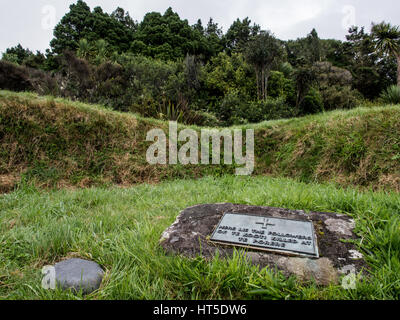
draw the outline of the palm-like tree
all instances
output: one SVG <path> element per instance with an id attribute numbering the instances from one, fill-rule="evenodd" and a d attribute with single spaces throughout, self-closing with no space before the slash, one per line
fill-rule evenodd
<path id="1" fill-rule="evenodd" d="M 261 100 L 266 100 L 267 98 L 268 81 L 270 76 L 273 65 L 277 63 L 282 55 L 283 49 L 281 44 L 270 31 L 262 31 L 249 42 L 245 51 L 245 55 L 248 63 L 254 66 L 256 74 L 258 91 L 258 98 Z"/>
<path id="2" fill-rule="evenodd" d="M 103 63 L 106 59 L 107 53 L 107 42 L 103 39 L 99 39 L 101 40 L 96 41 L 95 45 L 96 49 L 97 56 L 96 57 L 96 62 L 99 64 Z"/>
<path id="3" fill-rule="evenodd" d="M 400 88 L 400 31 L 398 26 L 393 26 L 389 23 L 383 22 L 379 24 L 373 24 L 372 29 L 372 35 L 376 45 L 376 48 L 380 50 L 386 54 L 395 56 L 397 60 L 397 84 Z"/>
<path id="4" fill-rule="evenodd" d="M 90 54 L 90 46 L 87 40 L 85 39 L 81 39 L 79 42 L 79 44 L 77 52 L 77 56 L 80 58 L 84 59 L 88 59 L 88 58 Z"/>

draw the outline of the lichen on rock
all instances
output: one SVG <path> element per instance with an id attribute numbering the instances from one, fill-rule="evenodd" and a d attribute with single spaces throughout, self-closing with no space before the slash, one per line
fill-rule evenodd
<path id="1" fill-rule="evenodd" d="M 225 212 L 230 213 L 258 215 L 262 217 L 279 218 L 306 221 L 312 221 L 317 239 L 319 251 L 319 259 L 294 256 L 289 254 L 261 251 L 249 248 L 245 250 L 248 261 L 262 268 L 268 267 L 272 269 L 276 268 L 287 276 L 295 275 L 301 281 L 314 281 L 320 285 L 327 285 L 338 282 L 344 266 L 352 265 L 357 273 L 367 266 L 353 241 L 357 238 L 353 230 L 355 226 L 354 220 L 343 214 L 314 212 L 306 213 L 301 210 L 290 210 L 279 208 L 252 206 L 225 203 L 227 204 L 208 204 L 191 207 L 184 210 L 179 214 L 176 220 L 163 234 L 160 240 L 160 245 L 170 254 L 177 254 L 192 258 L 201 256 L 208 260 L 212 258 L 218 253 L 221 258 L 232 257 L 236 247 L 216 244 L 209 239 Z"/>

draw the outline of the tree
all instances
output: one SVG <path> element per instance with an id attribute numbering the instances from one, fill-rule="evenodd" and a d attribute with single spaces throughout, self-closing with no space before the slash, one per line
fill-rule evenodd
<path id="1" fill-rule="evenodd" d="M 209 63 L 205 67 L 205 75 L 204 88 L 209 92 L 209 96 L 216 97 L 222 97 L 226 95 L 230 92 L 236 91 L 242 93 L 240 94 L 254 100 L 256 94 L 255 79 L 253 68 L 247 64 L 242 54 L 236 53 L 229 55 L 225 52 L 220 52 L 217 56 L 212 58 Z"/>
<path id="2" fill-rule="evenodd" d="M 129 12 L 125 12 L 125 11 L 123 8 L 119 7 L 113 12 L 112 11 L 111 17 L 118 21 L 130 29 L 131 29 L 134 31 L 136 31 L 138 26 L 137 22 L 136 22 L 130 17 Z"/>
<path id="3" fill-rule="evenodd" d="M 75 4 L 70 5 L 70 11 L 66 14 L 56 26 L 54 30 L 54 39 L 50 43 L 51 47 L 55 53 L 60 54 L 69 49 L 74 51 L 78 48 L 79 39 L 86 38 L 87 40 L 88 20 L 91 14 L 89 7 L 84 1 L 80 0 Z"/>
<path id="4" fill-rule="evenodd" d="M 76 4 L 72 4 L 69 11 L 56 26 L 54 30 L 54 37 L 50 43 L 50 45 L 54 53 L 61 54 L 68 49 L 75 52 L 78 48 L 80 39 L 85 39 L 91 44 L 103 38 L 110 46 L 112 51 L 125 52 L 130 48 L 130 45 L 133 40 L 134 29 L 129 16 L 119 10 L 110 15 L 106 13 L 99 7 L 94 8 L 92 12 L 88 6 L 83 0 L 78 0 Z"/>
<path id="5" fill-rule="evenodd" d="M 169 60 L 184 59 L 187 54 L 192 55 L 206 54 L 206 41 L 201 41 L 205 38 L 199 31 L 190 26 L 187 20 L 181 20 L 178 14 L 173 11 L 172 8 L 168 8 L 163 15 L 157 12 L 153 12 L 146 14 L 142 22 L 141 22 L 135 35 L 135 40 L 131 47 L 131 51 L 139 50 L 153 57 Z"/>
<path id="6" fill-rule="evenodd" d="M 18 44 L 17 46 L 6 49 L 5 55 L 6 57 L 10 57 L 13 59 L 6 59 L 3 55 L 3 59 L 6 60 L 13 60 L 10 62 L 14 62 L 18 64 L 22 65 L 25 59 L 34 54 L 28 49 L 24 49 L 21 45 L 22 44 Z"/>
<path id="7" fill-rule="evenodd" d="M 121 21 L 111 16 L 104 12 L 100 7 L 95 7 L 89 19 L 88 26 L 89 28 L 87 37 L 88 41 L 93 43 L 99 40 L 105 40 L 109 46 L 112 51 L 125 52 L 129 50 L 130 45 L 133 40 L 134 30 L 125 23 L 125 21 Z"/>
<path id="8" fill-rule="evenodd" d="M 9 62 L 14 64 L 18 64 L 18 56 L 16 54 L 10 53 L 12 54 L 8 53 L 3 53 L 2 58 L 1 60 Z"/>
<path id="9" fill-rule="evenodd" d="M 330 62 L 316 62 L 311 69 L 315 76 L 317 81 L 316 86 L 319 90 L 321 94 L 325 110 L 342 109 L 348 109 L 356 106 L 359 95 L 358 90 L 353 90 L 351 86 L 353 78 L 351 72 L 345 69 L 333 66 Z"/>
<path id="10" fill-rule="evenodd" d="M 308 46 L 310 49 L 310 53 L 311 59 L 313 63 L 316 62 L 321 61 L 322 57 L 322 53 L 321 42 L 318 35 L 317 30 L 316 32 L 315 27 L 307 37 L 306 39 Z"/>
<path id="11" fill-rule="evenodd" d="M 192 26 L 192 27 L 194 30 L 199 32 L 200 34 L 204 35 L 204 29 L 201 19 L 198 19 L 198 20 L 195 25 Z"/>
<path id="12" fill-rule="evenodd" d="M 239 52 L 243 51 L 250 40 L 259 33 L 261 29 L 259 25 L 254 24 L 251 27 L 251 20 L 247 17 L 241 21 L 238 19 L 234 22 L 228 30 L 224 38 L 225 45 L 229 53 L 234 52 Z"/>
<path id="13" fill-rule="evenodd" d="M 364 27 L 360 28 L 356 26 L 349 29 L 349 34 L 346 36 L 347 42 L 343 43 L 342 48 L 343 50 L 341 55 L 343 64 L 337 65 L 335 66 L 343 67 L 351 71 L 353 78 L 352 86 L 364 95 L 364 97 L 371 99 L 378 97 L 381 92 L 391 83 L 385 79 L 386 68 L 381 68 L 391 62 L 387 59 L 382 59 L 382 55 L 376 49 L 371 35 L 364 31 Z"/>
<path id="14" fill-rule="evenodd" d="M 266 100 L 267 96 L 268 80 L 269 79 L 272 67 L 279 61 L 279 59 L 283 54 L 283 49 L 280 42 L 273 34 L 268 31 L 262 31 L 259 35 L 255 36 L 249 43 L 245 52 L 246 58 L 249 64 L 253 65 L 255 70 L 257 79 L 258 95 L 258 99 Z"/>
<path id="15" fill-rule="evenodd" d="M 299 38 L 296 40 L 290 40 L 285 43 L 286 50 L 290 64 L 296 67 L 302 65 L 306 64 L 311 65 L 316 62 L 324 60 L 325 56 L 323 45 L 323 41 L 319 37 L 317 32 L 314 28 L 305 38 Z"/>
<path id="16" fill-rule="evenodd" d="M 6 51 L 3 55 L 2 59 L 6 61 L 36 69 L 45 69 L 46 57 L 38 50 L 35 55 L 30 49 L 24 49 L 19 43 L 17 46 L 9 48 Z"/>
<path id="17" fill-rule="evenodd" d="M 298 68 L 295 72 L 294 77 L 296 83 L 297 91 L 296 104 L 296 108 L 300 113 L 300 106 L 305 98 L 309 90 L 313 84 L 316 80 L 316 78 L 315 71 L 311 68 L 307 66 L 303 66 Z"/>
<path id="18" fill-rule="evenodd" d="M 223 50 L 223 42 L 222 44 L 223 33 L 222 29 L 218 26 L 218 23 L 215 23 L 211 17 L 204 31 L 204 36 L 206 40 L 207 44 L 206 45 L 207 53 L 206 60 L 208 61 L 210 58 L 215 56 Z"/>
<path id="19" fill-rule="evenodd" d="M 393 26 L 389 23 L 383 22 L 379 24 L 373 24 L 371 30 L 372 36 L 374 40 L 376 48 L 381 51 L 385 54 L 390 56 L 391 55 L 396 57 L 397 61 L 397 84 L 400 88 L 400 31 L 398 26 Z"/>

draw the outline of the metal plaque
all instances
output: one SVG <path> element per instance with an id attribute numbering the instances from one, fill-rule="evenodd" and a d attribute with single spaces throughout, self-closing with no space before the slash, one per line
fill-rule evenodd
<path id="1" fill-rule="evenodd" d="M 319 258 L 317 243 L 315 237 L 313 222 L 276 218 L 262 217 L 253 215 L 226 213 L 217 226 L 211 238 L 211 241 L 231 245 L 257 249 L 262 250 L 298 255 L 302 255 Z"/>

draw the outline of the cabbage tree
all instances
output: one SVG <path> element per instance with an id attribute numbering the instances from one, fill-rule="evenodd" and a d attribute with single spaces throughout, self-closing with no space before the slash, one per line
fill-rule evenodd
<path id="1" fill-rule="evenodd" d="M 390 55 L 396 57 L 397 61 L 397 84 L 400 88 L 400 31 L 398 26 L 394 26 L 389 23 L 383 22 L 379 24 L 373 24 L 371 32 L 377 49 L 381 51 L 385 54 Z"/>
<path id="2" fill-rule="evenodd" d="M 283 53 L 283 48 L 280 41 L 271 33 L 268 31 L 261 31 L 261 33 L 253 38 L 249 43 L 245 52 L 246 60 L 253 66 L 255 70 L 257 80 L 258 94 L 258 99 L 267 100 L 267 94 L 268 82 L 273 66 L 278 64 L 282 57 Z"/>

